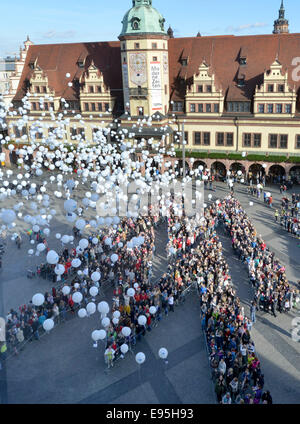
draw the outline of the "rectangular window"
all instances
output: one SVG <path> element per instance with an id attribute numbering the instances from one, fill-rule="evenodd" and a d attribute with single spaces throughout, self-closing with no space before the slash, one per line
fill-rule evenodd
<path id="1" fill-rule="evenodd" d="M 249 102 L 245 102 L 244 105 L 244 111 L 246 112 L 250 112 L 250 103 Z"/>
<path id="2" fill-rule="evenodd" d="M 261 113 L 265 113 L 265 105 L 263 104 L 259 104 L 258 107 L 258 112 Z"/>
<path id="3" fill-rule="evenodd" d="M 198 85 L 198 93 L 203 93 L 203 85 Z"/>
<path id="4" fill-rule="evenodd" d="M 40 93 L 40 87 L 38 86 L 35 87 L 35 92 L 38 93 Z"/>
<path id="5" fill-rule="evenodd" d="M 280 93 L 284 92 L 284 85 L 280 84 L 278 86 L 278 92 L 282 92 Z"/>
<path id="6" fill-rule="evenodd" d="M 206 104 L 206 111 L 207 113 L 211 113 L 211 104 Z"/>
<path id="7" fill-rule="evenodd" d="M 199 132 L 195 132 L 194 135 L 194 145 L 201 145 L 201 133 Z"/>
<path id="8" fill-rule="evenodd" d="M 143 107 L 139 107 L 138 110 L 138 115 L 140 116 L 144 116 L 144 108 Z"/>
<path id="9" fill-rule="evenodd" d="M 229 112 L 233 112 L 233 103 L 232 102 L 228 102 L 227 105 L 227 111 Z"/>
<path id="10" fill-rule="evenodd" d="M 276 134 L 270 134 L 269 144 L 270 148 L 277 148 L 277 143 L 278 135 Z"/>
<path id="11" fill-rule="evenodd" d="M 272 84 L 268 84 L 267 89 L 268 92 L 270 93 L 274 92 L 274 85 Z"/>
<path id="12" fill-rule="evenodd" d="M 296 138 L 296 144 L 295 148 L 298 149 L 300 149 L 300 135 L 297 135 Z"/>
<path id="13" fill-rule="evenodd" d="M 38 110 L 37 109 L 37 105 L 34 101 L 32 104 L 32 106 L 34 111 Z"/>
<path id="14" fill-rule="evenodd" d="M 211 93 L 212 91 L 212 86 L 211 85 L 207 85 L 206 88 L 206 92 Z"/>
<path id="15" fill-rule="evenodd" d="M 198 111 L 199 113 L 203 113 L 203 104 L 198 104 Z"/>
<path id="16" fill-rule="evenodd" d="M 274 107 L 273 106 L 275 105 L 271 104 L 269 104 L 267 105 L 268 113 L 273 113 Z"/>
<path id="17" fill-rule="evenodd" d="M 173 108 L 173 111 L 176 111 L 181 112 L 183 109 L 183 103 L 181 102 L 174 102 L 173 106 L 172 110 Z"/>
<path id="18" fill-rule="evenodd" d="M 254 134 L 254 147 L 259 147 L 260 149 L 261 145 L 261 134 Z"/>
<path id="19" fill-rule="evenodd" d="M 47 93 L 47 87 L 45 86 L 41 87 L 43 88 L 43 93 Z"/>
<path id="20" fill-rule="evenodd" d="M 98 111 L 102 112 L 102 103 L 98 103 Z"/>
<path id="21" fill-rule="evenodd" d="M 194 113 L 195 111 L 196 113 L 196 105 L 194 104 L 190 104 L 190 112 Z"/>
<path id="22" fill-rule="evenodd" d="M 285 113 L 290 114 L 292 113 L 292 108 L 291 104 L 286 104 L 285 107 Z"/>
<path id="23" fill-rule="evenodd" d="M 184 132 L 184 137 L 187 144 L 188 144 L 189 137 L 188 136 L 189 133 L 188 132 Z"/>
<path id="24" fill-rule="evenodd" d="M 50 109 L 51 107 L 54 112 L 54 103 L 52 103 L 54 102 L 50 103 Z"/>
<path id="25" fill-rule="evenodd" d="M 243 143 L 244 147 L 251 147 L 251 133 L 246 133 L 242 136 L 244 136 L 243 139 Z"/>
<path id="26" fill-rule="evenodd" d="M 152 49 L 157 49 L 157 43 L 152 43 Z"/>
<path id="27" fill-rule="evenodd" d="M 282 104 L 276 104 L 276 113 L 282 113 Z"/>
<path id="28" fill-rule="evenodd" d="M 108 112 L 109 110 L 109 104 L 107 103 L 105 103 L 105 111 Z"/>
<path id="29" fill-rule="evenodd" d="M 46 101 L 46 103 L 44 103 L 45 109 L 47 112 L 49 109 L 49 105 Z"/>
<path id="30" fill-rule="evenodd" d="M 210 132 L 204 132 L 203 135 L 203 145 L 208 146 L 210 145 L 210 136 L 211 136 Z"/>
<path id="31" fill-rule="evenodd" d="M 158 60 L 159 59 L 155 56 L 154 58 L 153 56 L 153 62 L 157 62 Z"/>
<path id="32" fill-rule="evenodd" d="M 219 113 L 219 104 L 214 104 L 214 111 L 215 113 Z"/>
<path id="33" fill-rule="evenodd" d="M 135 43 L 134 45 L 135 49 L 139 49 L 140 47 L 140 43 Z"/>
<path id="34" fill-rule="evenodd" d="M 83 137 L 85 136 L 85 132 L 84 128 L 78 128 L 77 133 L 79 136 L 80 134 L 82 138 Z"/>
<path id="35" fill-rule="evenodd" d="M 94 86 L 89 86 L 89 93 L 94 93 Z"/>
<path id="36" fill-rule="evenodd" d="M 283 149 L 287 149 L 288 147 L 288 135 L 280 135 L 280 148 Z"/>
<path id="37" fill-rule="evenodd" d="M 14 132 L 16 138 L 20 138 L 21 136 L 20 131 L 18 127 L 15 127 Z"/>
<path id="38" fill-rule="evenodd" d="M 224 133 L 217 133 L 217 145 L 220 146 L 224 146 Z"/>
<path id="39" fill-rule="evenodd" d="M 102 87 L 101 86 L 97 86 L 97 92 L 100 93 L 102 92 Z"/>
<path id="40" fill-rule="evenodd" d="M 91 103 L 91 105 L 92 111 L 96 111 L 96 107 L 95 103 Z"/>
<path id="41" fill-rule="evenodd" d="M 239 112 L 239 103 L 237 102 L 233 102 L 233 112 Z"/>
<path id="42" fill-rule="evenodd" d="M 233 133 L 227 133 L 226 136 L 226 145 L 230 147 L 234 146 L 233 145 Z"/>
<path id="43" fill-rule="evenodd" d="M 85 111 L 89 111 L 89 104 L 88 103 L 84 103 L 84 107 Z"/>

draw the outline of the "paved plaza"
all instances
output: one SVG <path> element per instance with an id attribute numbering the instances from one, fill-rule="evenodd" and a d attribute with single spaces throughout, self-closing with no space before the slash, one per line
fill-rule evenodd
<path id="1" fill-rule="evenodd" d="M 197 293 L 189 293 L 184 304 L 177 307 L 137 344 L 133 352 L 129 352 L 123 360 L 117 361 L 111 370 L 107 370 L 104 360 L 104 346 L 101 341 L 97 349 L 93 348 L 91 332 L 101 324 L 98 312 L 86 319 L 73 318 L 57 326 L 40 340 L 28 343 L 19 355 L 8 358 L 5 368 L 0 371 L 1 381 L 1 403 L 89 403 L 146 404 L 171 403 L 212 404 L 216 402 L 209 368 L 206 348 L 199 318 L 200 311 Z M 295 312 L 279 315 L 276 319 L 268 314 L 257 312 L 257 321 L 251 332 L 265 377 L 265 388 L 271 391 L 274 403 L 300 403 L 300 344 L 293 341 L 291 337 L 292 322 Z M 16 308 L 30 300 L 33 294 L 46 291 L 54 285 L 50 282 L 39 278 L 26 279 L 26 270 L 42 261 L 42 256 L 32 258 L 33 263 L 29 262 L 27 252 L 30 247 L 29 241 L 25 238 L 20 252 L 13 242 L 9 240 L 0 275 L 1 316 L 5 315 L 11 307 Z M 294 284 L 300 277 L 300 243 L 274 221 L 274 210 L 269 209 L 263 202 L 248 196 L 244 186 L 235 186 L 236 195 L 270 248 L 286 267 L 289 280 Z M 232 253 L 230 239 L 220 230 L 219 235 L 223 244 L 225 257 L 229 265 L 235 287 L 249 317 L 249 304 L 252 297 L 246 267 Z M 153 282 L 167 270 L 166 250 L 167 234 L 164 223 L 156 231 L 156 249 Z M 71 234 L 71 226 L 64 219 L 55 198 L 51 199 L 57 210 L 56 221 L 51 226 L 51 247 L 59 249 L 60 243 L 55 237 L 55 233 Z M 218 183 L 216 192 L 205 191 L 205 197 L 213 195 L 212 201 L 225 196 L 228 192 L 226 184 Z M 105 300 L 111 304 L 112 288 L 105 283 L 98 300 Z M 132 355 L 143 351 L 147 357 L 140 369 Z M 169 352 L 168 365 L 158 357 L 158 350 L 165 346 Z M 276 208 L 281 196 L 277 187 L 271 187 Z M 79 197 L 85 192 L 84 187 L 75 193 Z M 250 201 L 254 201 L 254 206 L 249 206 Z"/>

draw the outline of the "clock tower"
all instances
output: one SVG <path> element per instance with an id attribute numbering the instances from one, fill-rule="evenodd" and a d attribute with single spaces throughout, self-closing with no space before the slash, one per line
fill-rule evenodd
<path id="1" fill-rule="evenodd" d="M 168 52 L 168 41 L 169 37 L 165 29 L 165 20 L 162 16 L 152 5 L 152 0 L 133 0 L 132 8 L 126 13 L 122 22 L 123 26 L 122 31 L 119 37 L 121 44 L 121 54 L 123 81 L 124 101 L 125 110 L 132 116 L 152 116 L 154 113 L 159 112 L 164 115 L 168 113 L 169 103 L 169 75 Z"/>

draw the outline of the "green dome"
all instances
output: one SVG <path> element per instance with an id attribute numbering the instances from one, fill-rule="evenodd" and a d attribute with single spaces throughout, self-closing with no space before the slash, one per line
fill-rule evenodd
<path id="1" fill-rule="evenodd" d="M 161 14 L 154 8 L 152 6 L 152 0 L 133 0 L 133 7 L 126 13 L 122 22 L 123 28 L 119 38 L 123 36 L 129 35 L 131 36 L 143 34 L 152 34 L 167 35 L 164 26 L 165 20 Z"/>

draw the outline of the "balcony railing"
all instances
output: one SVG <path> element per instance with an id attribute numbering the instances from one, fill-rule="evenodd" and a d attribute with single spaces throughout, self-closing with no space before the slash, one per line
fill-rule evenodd
<path id="1" fill-rule="evenodd" d="M 130 87 L 129 92 L 130 97 L 139 97 L 137 98 L 143 97 L 147 97 L 148 95 L 148 89 L 146 88 L 131 88 Z"/>

